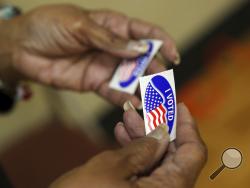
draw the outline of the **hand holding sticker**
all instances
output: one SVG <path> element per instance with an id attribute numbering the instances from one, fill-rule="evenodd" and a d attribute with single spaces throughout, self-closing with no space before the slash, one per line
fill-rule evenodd
<path id="1" fill-rule="evenodd" d="M 133 59 L 125 60 L 120 64 L 116 70 L 112 79 L 109 84 L 110 88 L 120 91 L 132 94 L 134 94 L 137 88 L 139 81 L 139 77 L 143 75 L 151 61 L 162 45 L 162 41 L 158 40 L 143 40 L 140 42 L 146 43 L 148 47 L 147 52 L 137 58 Z"/>

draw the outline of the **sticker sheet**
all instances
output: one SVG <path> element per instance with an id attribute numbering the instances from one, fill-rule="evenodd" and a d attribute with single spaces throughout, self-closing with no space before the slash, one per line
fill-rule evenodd
<path id="1" fill-rule="evenodd" d="M 134 94 L 138 86 L 139 82 L 139 77 L 143 76 L 144 73 L 153 58 L 160 48 L 162 44 L 162 41 L 158 40 L 153 40 L 147 39 L 149 40 L 142 40 L 142 42 L 146 42 L 148 46 L 147 51 L 146 53 L 142 55 L 137 58 L 128 60 L 124 60 L 118 67 L 115 72 L 109 84 L 109 86 L 113 89 L 131 94 Z"/>

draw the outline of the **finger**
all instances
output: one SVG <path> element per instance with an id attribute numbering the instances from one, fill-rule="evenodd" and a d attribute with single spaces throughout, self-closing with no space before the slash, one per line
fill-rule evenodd
<path id="1" fill-rule="evenodd" d="M 127 132 L 131 139 L 134 139 L 139 138 L 145 136 L 145 133 L 144 122 L 142 118 L 137 112 L 137 111 L 132 108 L 125 110 L 124 114 L 123 115 L 124 126 L 127 131 Z M 125 106 L 127 102 L 128 104 L 131 102 L 127 101 L 124 106 Z"/>
<path id="2" fill-rule="evenodd" d="M 186 106 L 183 104 L 179 104 L 178 107 L 177 133 L 177 138 L 174 145 L 169 146 L 168 151 L 161 166 L 156 169 L 149 178 L 143 178 L 134 183 L 140 187 L 152 187 L 161 185 L 163 187 L 170 184 L 170 185 L 180 187 L 178 186 L 192 187 L 195 181 L 204 165 L 206 158 L 206 153 L 205 148 L 199 136 L 199 134 L 192 117 Z M 164 181 L 166 176 L 172 178 L 179 179 L 179 181 L 173 182 Z M 169 149 L 171 149 L 171 153 L 169 153 Z"/>
<path id="3" fill-rule="evenodd" d="M 86 65 L 85 61 L 79 61 L 78 58 L 74 57 L 55 59 L 54 62 L 48 59 L 39 57 L 41 58 L 35 62 L 38 62 L 34 65 L 38 65 L 44 62 L 45 64 L 45 62 L 49 65 L 46 67 L 40 67 L 40 69 L 37 67 L 30 73 L 32 74 L 36 73 L 35 78 L 36 76 L 35 80 L 47 85 L 49 85 L 62 89 L 67 89 L 80 91 L 81 89 L 81 80 L 83 71 L 86 66 Z M 38 72 L 34 70 L 39 70 Z"/>
<path id="4" fill-rule="evenodd" d="M 116 172 L 119 173 L 122 178 L 129 178 L 133 176 L 144 172 L 151 168 L 151 167 L 159 161 L 166 150 L 169 142 L 169 136 L 166 129 L 167 126 L 163 125 L 156 127 L 155 131 L 151 132 L 147 137 L 140 138 L 133 141 L 125 147 L 122 149 L 118 150 L 118 152 L 122 159 L 120 160 L 122 161 Z"/>
<path id="5" fill-rule="evenodd" d="M 166 70 L 166 66 L 156 58 L 154 58 L 150 64 L 146 72 L 146 74 L 153 74 L 165 71 Z"/>
<path id="6" fill-rule="evenodd" d="M 176 148 L 177 148 L 176 159 L 179 163 L 179 165 L 183 165 L 187 169 L 196 168 L 198 172 L 199 171 L 205 163 L 207 158 L 207 151 L 204 143 L 201 138 L 197 127 L 187 107 L 182 103 L 178 105 L 177 131 Z M 184 163 L 188 163 L 190 165 L 185 165 Z"/>
<path id="7" fill-rule="evenodd" d="M 135 95 L 136 96 L 141 100 L 141 93 L 140 88 L 139 86 L 136 90 Z M 137 110 L 142 110 L 143 108 L 142 103 L 140 100 L 140 104 L 141 105 L 137 106 Z"/>
<path id="8" fill-rule="evenodd" d="M 98 93 L 103 97 L 108 100 L 114 104 L 121 106 L 128 100 L 130 100 L 132 104 L 136 107 L 140 106 L 141 102 L 139 98 L 136 96 L 132 95 L 122 92 L 115 90 L 110 88 L 108 83 L 107 82 L 103 84 L 98 88 Z"/>
<path id="9" fill-rule="evenodd" d="M 163 65 L 164 65 L 165 68 L 169 68 L 167 67 L 171 66 L 172 63 L 167 60 L 166 61 L 166 57 L 165 59 L 159 51 L 156 55 L 156 59 Z"/>
<path id="10" fill-rule="evenodd" d="M 145 22 L 137 19 L 131 19 L 130 22 L 128 30 L 129 30 L 131 37 L 136 38 L 134 39 L 148 38 L 152 38 L 159 39 L 163 41 L 163 45 L 161 49 L 161 52 L 164 57 L 172 62 L 177 65 L 178 64 L 180 63 L 180 56 L 178 52 L 177 48 L 174 41 L 164 30 L 157 26 L 150 23 Z"/>
<path id="11" fill-rule="evenodd" d="M 201 144 L 202 142 L 198 129 L 194 120 L 191 114 L 188 109 L 185 105 L 184 103 L 179 103 L 177 109 L 178 109 L 177 116 L 177 130 L 176 143 L 177 147 L 178 147 L 187 143 L 194 143 Z"/>
<path id="12" fill-rule="evenodd" d="M 119 12 L 117 12 L 113 10 L 94 10 L 89 12 L 89 17 L 96 23 L 101 26 L 106 28 L 114 33 L 119 36 L 123 38 L 128 39 L 130 38 L 128 31 L 129 18 L 126 15 Z"/>
<path id="13" fill-rule="evenodd" d="M 178 166 L 183 166 L 186 170 L 190 165 L 190 168 L 193 168 L 201 166 L 206 160 L 206 148 L 199 134 L 199 132 L 193 119 L 187 107 L 182 103 L 178 104 L 177 127 L 177 134 L 175 142 L 175 161 Z"/>
<path id="14" fill-rule="evenodd" d="M 176 146 L 175 141 L 172 141 L 169 145 L 167 153 L 167 155 L 173 155 L 176 151 Z"/>
<path id="15" fill-rule="evenodd" d="M 121 122 L 119 122 L 115 127 L 114 133 L 116 138 L 116 139 L 120 145 L 124 146 L 128 144 L 130 141 L 131 143 L 131 139 L 126 129 L 125 128 L 123 123 Z"/>
<path id="16" fill-rule="evenodd" d="M 90 21 L 88 30 L 88 39 L 91 46 L 109 53 L 115 56 L 123 58 L 133 58 L 147 52 L 148 48 L 148 47 L 147 43 L 138 41 L 129 40 L 121 37 L 117 35 L 108 29 L 101 26 L 91 21 Z M 86 31 L 83 31 L 85 34 L 86 35 Z M 86 30 L 86 27 L 83 29 Z"/>
<path id="17" fill-rule="evenodd" d="M 173 155 L 174 159 L 171 161 L 178 169 L 182 176 L 186 176 L 192 178 L 196 178 L 203 167 L 206 161 L 207 157 L 207 153 L 206 148 L 201 138 L 200 137 L 198 130 L 192 117 L 187 107 L 183 104 L 179 104 L 177 110 L 178 108 L 177 129 L 177 136 L 175 141 L 176 145 L 176 150 L 174 156 Z M 165 169 L 169 168 L 168 167 L 169 162 L 170 162 L 166 156 L 165 164 L 160 168 Z M 192 175 L 188 174 L 192 171 Z"/>
<path id="18" fill-rule="evenodd" d="M 97 11 L 91 11 L 90 13 L 90 17 L 98 24 L 110 30 L 114 33 L 121 37 L 129 39 L 130 38 L 138 39 L 147 38 L 157 38 L 163 40 L 164 42 L 163 48 L 168 48 L 168 43 L 173 44 L 174 44 L 174 42 L 168 34 L 158 27 L 158 26 L 138 20 L 134 19 L 131 19 L 125 15 L 118 12 L 112 11 L 103 10 L 99 10 Z M 164 55 L 167 59 L 172 60 L 166 56 L 166 50 L 162 50 Z M 153 28 L 156 28 L 157 31 L 153 31 Z M 168 49 L 170 54 L 171 47 Z M 173 55 L 174 56 L 176 55 L 175 51 Z M 177 55 L 178 57 L 178 52 Z"/>

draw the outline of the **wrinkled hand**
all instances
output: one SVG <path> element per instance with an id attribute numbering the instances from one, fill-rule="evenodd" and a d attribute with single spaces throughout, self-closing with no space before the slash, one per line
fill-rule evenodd
<path id="1" fill-rule="evenodd" d="M 6 21 L 2 27 L 3 28 L 2 35 L 5 38 L 1 40 L 11 48 L 11 57 L 13 67 L 23 76 L 29 79 L 37 81 L 41 83 L 54 86 L 58 88 L 75 90 L 80 91 L 94 91 L 114 103 L 121 105 L 129 98 L 134 105 L 139 105 L 140 101 L 137 97 L 126 94 L 113 90 L 108 87 L 108 83 L 118 63 L 121 62 L 121 58 L 132 58 L 144 53 L 142 44 L 134 41 L 144 38 L 154 38 L 163 40 L 164 44 L 161 53 L 164 58 L 172 62 L 178 63 L 179 57 L 173 40 L 160 28 L 151 24 L 135 19 L 131 19 L 117 12 L 101 10 L 97 11 L 84 10 L 83 8 L 71 5 L 48 5 L 33 10 L 10 21 Z M 148 69 L 148 73 L 154 73 L 166 69 L 155 59 Z M 12 39 L 9 41 L 5 40 Z"/>
<path id="2" fill-rule="evenodd" d="M 158 166 L 151 172 L 150 176 L 145 177 L 141 177 L 136 183 L 139 187 L 145 187 L 156 188 L 160 187 L 171 188 L 189 188 L 193 187 L 198 176 L 206 161 L 207 152 L 204 144 L 199 135 L 198 130 L 192 117 L 187 107 L 183 104 L 179 104 L 177 108 L 178 109 L 177 132 L 176 140 L 170 143 L 164 156 L 162 163 Z M 127 108 L 128 110 L 124 114 L 124 123 L 121 122 L 116 125 L 115 132 L 116 137 L 120 144 L 126 147 L 126 145 L 139 138 L 145 135 L 144 126 L 144 121 L 137 112 L 131 109 Z"/>
<path id="3" fill-rule="evenodd" d="M 112 151 L 107 151 L 100 154 L 91 159 L 87 164 L 77 168 L 57 179 L 49 188 L 86 188 L 84 187 L 93 188 L 125 188 L 136 187 L 136 182 L 134 181 L 137 175 L 149 170 L 157 161 L 159 161 L 165 150 L 168 144 L 169 139 L 165 129 L 163 127 L 159 127 L 154 133 L 146 137 L 137 140 L 132 142 L 125 147 L 121 149 Z"/>
<path id="4" fill-rule="evenodd" d="M 175 142 L 169 144 L 169 137 L 167 133 L 166 126 L 160 126 L 147 136 L 144 136 L 144 128 L 143 121 L 136 111 L 130 110 L 124 113 L 124 123 L 118 123 L 115 130 L 117 138 L 124 148 L 117 150 L 104 152 L 91 159 L 87 164 L 81 167 L 77 168 L 61 177 L 52 184 L 49 188 L 80 188 L 84 187 L 95 188 L 160 188 L 192 188 L 206 160 L 206 151 L 192 118 L 187 108 L 183 105 L 178 105 L 178 119 L 177 138 Z"/>

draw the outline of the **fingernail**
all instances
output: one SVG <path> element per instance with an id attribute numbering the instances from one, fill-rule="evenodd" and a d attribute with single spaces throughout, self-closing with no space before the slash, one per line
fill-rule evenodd
<path id="1" fill-rule="evenodd" d="M 135 51 L 141 53 L 145 53 L 147 52 L 149 47 L 147 43 L 145 42 L 138 41 L 140 42 L 133 41 L 129 41 L 128 45 L 127 46 L 127 50 Z"/>
<path id="2" fill-rule="evenodd" d="M 149 134 L 146 136 L 154 138 L 158 140 L 169 139 L 168 128 L 169 127 L 165 124 L 159 124 L 161 125 L 157 126 L 157 128 Z"/>
<path id="3" fill-rule="evenodd" d="M 172 54 L 175 58 L 174 57 L 173 62 L 175 65 L 179 65 L 181 61 L 181 58 L 179 53 L 177 49 L 175 47 L 172 52 Z"/>
<path id="4" fill-rule="evenodd" d="M 123 122 L 119 122 L 118 121 L 117 126 L 124 126 L 124 123 Z"/>
<path id="5" fill-rule="evenodd" d="M 125 112 L 129 110 L 135 110 L 135 108 L 131 102 L 132 101 L 126 101 L 123 106 L 123 108 Z"/>
<path id="6" fill-rule="evenodd" d="M 143 108 L 142 103 L 141 101 L 137 108 L 137 110 L 142 110 Z"/>
<path id="7" fill-rule="evenodd" d="M 179 65 L 181 61 L 181 58 L 179 53 L 177 51 L 176 59 L 174 60 L 174 64 L 177 65 Z"/>

